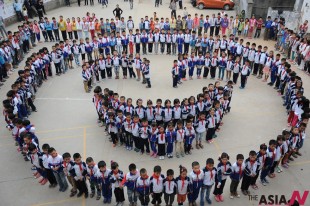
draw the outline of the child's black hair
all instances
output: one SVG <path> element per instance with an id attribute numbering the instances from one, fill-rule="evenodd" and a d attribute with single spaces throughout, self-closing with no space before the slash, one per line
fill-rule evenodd
<path id="1" fill-rule="evenodd" d="M 244 160 L 244 158 L 243 154 L 237 154 L 236 159 L 236 160 L 240 160 L 240 159 Z"/>
<path id="2" fill-rule="evenodd" d="M 81 156 L 79 153 L 75 153 L 74 155 L 73 153 L 73 159 L 75 160 L 82 157 Z"/>
<path id="3" fill-rule="evenodd" d="M 119 166 L 117 162 L 111 161 L 111 169 L 114 170 L 118 168 Z"/>
<path id="4" fill-rule="evenodd" d="M 257 156 L 256 152 L 253 150 L 252 149 L 249 153 L 250 158 L 252 156 Z"/>
<path id="5" fill-rule="evenodd" d="M 89 163 L 94 161 L 92 157 L 88 157 L 87 159 L 86 157 L 86 163 Z"/>
<path id="6" fill-rule="evenodd" d="M 181 165 L 179 166 L 180 172 L 181 175 L 183 172 L 187 172 L 187 170 L 184 166 Z"/>
<path id="7" fill-rule="evenodd" d="M 133 171 L 136 170 L 136 165 L 133 163 L 132 162 L 129 166 L 129 171 Z"/>
<path id="8" fill-rule="evenodd" d="M 31 143 L 28 148 L 28 149 L 30 152 L 34 151 L 37 147 L 32 143 Z"/>
<path id="9" fill-rule="evenodd" d="M 193 163 L 192 161 L 192 167 L 199 166 L 199 162 L 198 161 L 194 161 Z"/>
<path id="10" fill-rule="evenodd" d="M 214 164 L 214 160 L 212 158 L 208 158 L 206 161 L 206 164 Z"/>
<path id="11" fill-rule="evenodd" d="M 71 154 L 67 152 L 62 155 L 63 159 L 67 158 L 71 158 Z"/>
<path id="12" fill-rule="evenodd" d="M 269 141 L 269 146 L 274 145 L 278 144 L 277 143 L 276 140 L 272 139 Z"/>
<path id="13" fill-rule="evenodd" d="M 168 169 L 167 172 L 167 176 L 169 176 L 174 175 L 174 171 L 172 169 Z"/>
<path id="14" fill-rule="evenodd" d="M 160 166 L 158 165 L 156 165 L 153 170 L 154 173 L 161 173 L 162 170 Z"/>
<path id="15" fill-rule="evenodd" d="M 227 153 L 223 152 L 219 158 L 219 161 L 221 161 L 221 159 L 227 158 L 228 161 L 229 159 L 229 155 Z"/>
<path id="16" fill-rule="evenodd" d="M 99 161 L 98 164 L 98 168 L 101 168 L 106 166 L 106 165 L 105 161 Z"/>

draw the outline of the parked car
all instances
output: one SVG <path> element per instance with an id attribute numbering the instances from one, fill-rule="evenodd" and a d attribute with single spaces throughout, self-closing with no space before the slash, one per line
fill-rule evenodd
<path id="1" fill-rule="evenodd" d="M 233 0 L 191 0 L 191 4 L 195 7 L 198 7 L 200 9 L 208 8 L 221 9 L 228 10 L 233 9 L 235 4 Z"/>

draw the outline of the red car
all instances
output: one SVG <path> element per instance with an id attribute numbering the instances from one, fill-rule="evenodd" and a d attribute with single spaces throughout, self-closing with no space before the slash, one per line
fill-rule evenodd
<path id="1" fill-rule="evenodd" d="M 199 9 L 210 8 L 217 9 L 221 9 L 228 10 L 233 9 L 233 8 L 235 4 L 233 1 L 234 0 L 192 0 L 192 5 L 196 7 L 196 5 Z"/>

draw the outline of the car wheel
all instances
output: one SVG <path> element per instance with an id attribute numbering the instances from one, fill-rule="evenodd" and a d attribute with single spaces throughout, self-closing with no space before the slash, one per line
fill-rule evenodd
<path id="1" fill-rule="evenodd" d="M 230 6 L 227 4 L 225 5 L 224 5 L 223 9 L 226 10 L 230 10 Z"/>
<path id="2" fill-rule="evenodd" d="M 198 6 L 198 7 L 200 10 L 204 9 L 204 4 L 202 3 L 201 2 Z"/>

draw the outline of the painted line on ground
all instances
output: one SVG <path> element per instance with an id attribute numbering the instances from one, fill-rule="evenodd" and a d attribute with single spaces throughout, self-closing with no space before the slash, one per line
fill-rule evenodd
<path id="1" fill-rule="evenodd" d="M 75 198 L 68 198 L 66 199 L 65 199 L 57 201 L 53 201 L 47 202 L 36 204 L 30 205 L 33 206 L 41 206 L 52 205 L 56 205 L 62 203 L 76 201 L 81 199 Z"/>
<path id="2" fill-rule="evenodd" d="M 65 97 L 63 98 L 45 98 L 41 97 L 43 98 L 37 98 L 34 100 L 50 100 L 65 101 L 90 101 L 90 99 L 76 98 Z"/>

